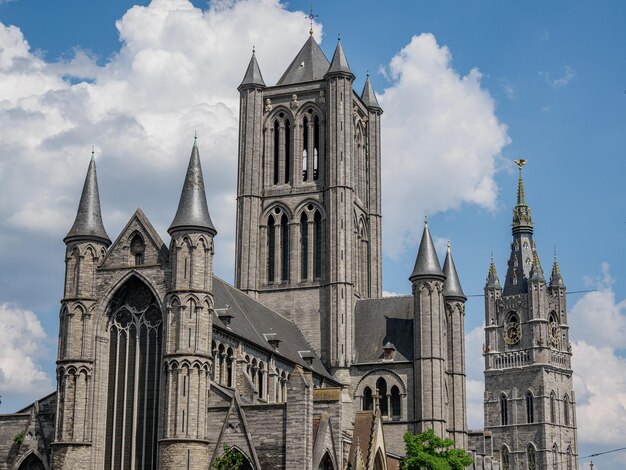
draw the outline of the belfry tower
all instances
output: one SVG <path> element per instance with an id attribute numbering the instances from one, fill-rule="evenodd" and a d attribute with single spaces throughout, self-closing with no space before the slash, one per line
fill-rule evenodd
<path id="1" fill-rule="evenodd" d="M 533 237 L 533 225 L 530 207 L 526 203 L 522 171 L 525 160 L 516 161 L 520 170 L 516 205 L 513 214 L 511 251 L 504 286 L 501 286 L 492 258 L 485 288 L 485 430 L 493 433 L 494 455 L 498 455 L 503 469 L 577 468 L 577 443 L 575 401 L 571 364 L 571 345 L 569 341 L 565 288 L 556 257 L 553 266 L 550 281 L 546 282 Z"/>
<path id="2" fill-rule="evenodd" d="M 339 40 L 330 63 L 311 34 L 276 85 L 266 86 L 254 52 L 240 87 L 240 119 L 235 286 L 296 322 L 313 347 L 332 371 L 344 370 L 351 364 L 353 353 L 353 314 L 355 301 L 360 298 L 380 297 L 382 292 L 381 271 L 380 128 L 381 109 L 368 79 L 360 96 L 353 90 L 354 77 Z"/>

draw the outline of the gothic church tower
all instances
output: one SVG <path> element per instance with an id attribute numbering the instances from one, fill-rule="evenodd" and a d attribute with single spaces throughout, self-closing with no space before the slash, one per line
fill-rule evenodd
<path id="1" fill-rule="evenodd" d="M 492 259 L 485 288 L 485 430 L 493 433 L 494 454 L 498 455 L 503 469 L 518 469 L 577 468 L 577 442 L 575 404 L 571 364 L 571 345 L 569 341 L 565 288 L 555 256 L 550 282 L 546 282 L 533 237 L 533 225 L 530 208 L 526 203 L 521 168 L 525 161 L 520 161 L 517 203 L 513 211 L 513 238 L 504 287 L 500 282 Z"/>
<path id="2" fill-rule="evenodd" d="M 240 87 L 240 119 L 235 286 L 296 322 L 301 330 L 329 368 L 346 379 L 345 371 L 353 357 L 353 316 L 355 301 L 360 298 L 380 297 L 382 292 L 381 271 L 380 118 L 382 112 L 368 79 L 360 97 L 353 89 L 354 76 L 339 41 L 330 63 L 311 34 L 307 41 L 275 86 L 266 86 L 254 53 Z"/>

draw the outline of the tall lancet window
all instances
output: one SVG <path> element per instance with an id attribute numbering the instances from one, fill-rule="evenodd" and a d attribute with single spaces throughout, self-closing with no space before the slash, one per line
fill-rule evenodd
<path id="1" fill-rule="evenodd" d="M 304 281 L 308 279 L 308 220 L 306 212 L 303 212 L 300 219 L 300 241 L 301 265 L 300 263 L 301 271 L 301 280 Z"/>
<path id="2" fill-rule="evenodd" d="M 302 154 L 302 180 L 307 182 L 308 170 L 308 153 L 309 131 L 309 122 L 306 116 L 303 119 L 302 127 L 303 129 L 303 137 L 302 141 L 303 145 Z"/>
<path id="3" fill-rule="evenodd" d="M 320 147 L 320 124 L 319 117 L 316 115 L 314 118 L 314 128 L 313 159 L 313 172 L 314 180 L 319 180 L 319 169 Z"/>
<path id="4" fill-rule="evenodd" d="M 317 280 L 322 277 L 322 221 L 320 212 L 316 210 L 314 218 L 314 276 Z"/>
<path id="5" fill-rule="evenodd" d="M 150 289 L 137 278 L 131 278 L 115 295 L 108 309 L 109 351 L 107 410 L 105 453 L 105 468 L 146 469 L 156 469 L 160 356 L 162 336 L 162 320 L 160 310 L 156 300 Z"/>
<path id="6" fill-rule="evenodd" d="M 284 169 L 284 183 L 290 183 L 291 159 L 291 126 L 290 121 L 286 118 L 284 125 L 284 156 L 285 160 Z"/>
<path id="7" fill-rule="evenodd" d="M 283 214 L 281 221 L 281 280 L 284 282 L 289 281 L 289 266 L 290 262 L 289 251 L 290 250 L 289 243 L 289 227 L 288 220 L 287 216 Z"/>
<path id="8" fill-rule="evenodd" d="M 275 280 L 275 264 L 276 254 L 275 249 L 276 233 L 276 229 L 274 219 L 271 215 L 269 218 L 267 231 L 268 235 L 267 237 L 268 241 L 267 248 L 268 252 L 267 261 L 267 279 L 268 283 L 273 283 Z"/>
<path id="9" fill-rule="evenodd" d="M 279 180 L 279 167 L 280 155 L 280 133 L 279 124 L 278 120 L 275 120 L 273 128 L 273 142 L 274 140 L 273 149 L 273 184 L 278 184 Z"/>

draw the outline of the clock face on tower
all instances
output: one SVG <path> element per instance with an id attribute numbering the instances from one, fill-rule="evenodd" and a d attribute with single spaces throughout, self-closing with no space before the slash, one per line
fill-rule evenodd
<path id="1" fill-rule="evenodd" d="M 550 342 L 553 346 L 557 346 L 559 344 L 560 340 L 560 329 L 559 324 L 555 321 L 550 322 L 548 329 Z"/>
<path id="2" fill-rule="evenodd" d="M 517 319 L 513 319 L 506 324 L 505 323 L 503 335 L 505 343 L 512 346 L 520 342 L 521 336 L 521 329 Z"/>

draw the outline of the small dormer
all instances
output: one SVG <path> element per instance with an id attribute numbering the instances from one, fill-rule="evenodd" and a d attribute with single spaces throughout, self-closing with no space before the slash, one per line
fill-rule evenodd
<path id="1" fill-rule="evenodd" d="M 233 318 L 233 316 L 231 312 L 230 311 L 230 305 L 226 304 L 225 308 L 218 309 L 214 309 L 215 312 L 220 320 L 221 320 L 225 327 L 230 329 L 230 325 Z"/>
<path id="2" fill-rule="evenodd" d="M 383 347 L 383 361 L 393 361 L 395 357 L 396 349 L 395 345 L 391 342 L 387 342 Z"/>
<path id="3" fill-rule="evenodd" d="M 299 354 L 302 359 L 304 359 L 308 366 L 312 366 L 315 355 L 312 351 L 308 350 L 306 351 L 298 351 Z"/>
<path id="4" fill-rule="evenodd" d="M 281 340 L 279 337 L 277 333 L 271 332 L 273 333 L 268 333 L 264 334 L 265 340 L 269 343 L 272 348 L 278 351 Z"/>

